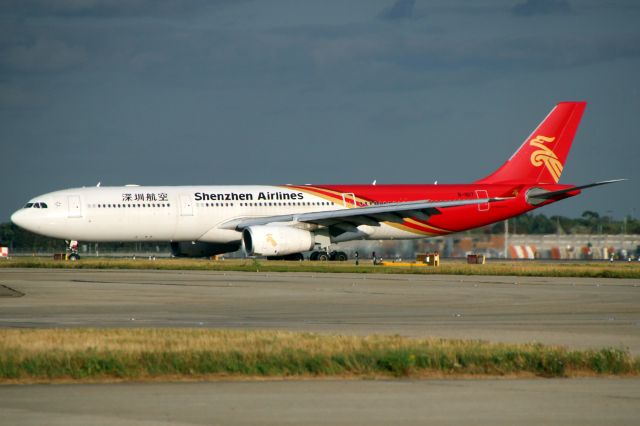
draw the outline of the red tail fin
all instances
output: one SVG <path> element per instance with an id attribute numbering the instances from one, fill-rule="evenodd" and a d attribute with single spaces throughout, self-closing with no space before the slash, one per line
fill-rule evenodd
<path id="1" fill-rule="evenodd" d="M 561 102 L 556 105 L 548 115 L 524 142 L 518 150 L 498 170 L 476 183 L 483 183 L 521 182 L 526 183 L 557 183 L 559 179 L 578 126 L 586 106 L 586 102 Z"/>

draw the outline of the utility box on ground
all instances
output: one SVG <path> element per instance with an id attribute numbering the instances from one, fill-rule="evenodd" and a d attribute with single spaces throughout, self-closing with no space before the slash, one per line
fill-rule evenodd
<path id="1" fill-rule="evenodd" d="M 439 266 L 440 262 L 439 253 L 437 252 L 433 252 L 435 253 L 425 253 L 417 254 L 416 258 L 416 262 L 419 263 L 424 263 L 430 266 Z"/>
<path id="2" fill-rule="evenodd" d="M 486 258 L 484 254 L 471 254 L 467 255 L 467 263 L 470 264 L 485 264 L 486 260 Z"/>
<path id="3" fill-rule="evenodd" d="M 377 263 L 384 266 L 403 267 L 420 267 L 439 266 L 440 262 L 439 253 L 435 252 L 436 253 L 422 253 L 416 254 L 416 262 L 403 262 L 399 261 L 389 262 L 385 262 Z"/>

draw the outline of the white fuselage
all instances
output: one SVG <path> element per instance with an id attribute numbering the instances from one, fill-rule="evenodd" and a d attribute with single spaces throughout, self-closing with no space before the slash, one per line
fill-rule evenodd
<path id="1" fill-rule="evenodd" d="M 347 208 L 347 203 L 342 204 L 298 189 L 278 186 L 124 186 L 120 187 L 91 187 L 62 190 L 35 197 L 24 208 L 13 214 L 12 221 L 25 229 L 44 235 L 60 239 L 104 242 L 113 241 L 194 241 L 214 243 L 227 243 L 241 240 L 241 232 L 224 227 L 225 223 L 241 218 L 246 218 L 337 210 Z M 380 239 L 395 238 L 416 238 L 416 235 L 383 225 L 375 227 L 362 225 L 347 237 L 340 240 L 370 238 Z"/>

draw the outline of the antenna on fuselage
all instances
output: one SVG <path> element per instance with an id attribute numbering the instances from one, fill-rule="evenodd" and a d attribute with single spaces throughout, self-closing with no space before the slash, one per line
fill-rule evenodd
<path id="1" fill-rule="evenodd" d="M 101 182 L 99 181 L 96 186 L 96 187 L 100 187 L 101 186 Z"/>
<path id="2" fill-rule="evenodd" d="M 374 181 L 373 180 L 372 185 L 374 185 L 375 186 L 377 181 L 375 178 Z"/>

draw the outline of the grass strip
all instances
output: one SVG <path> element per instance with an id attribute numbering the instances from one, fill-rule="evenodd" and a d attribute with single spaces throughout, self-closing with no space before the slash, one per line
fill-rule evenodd
<path id="1" fill-rule="evenodd" d="M 57 261 L 41 257 L 23 257 L 0 261 L 0 268 L 51 268 L 74 269 L 126 269 L 149 270 L 195 270 L 218 271 L 271 272 L 353 273 L 414 274 L 476 275 L 517 276 L 568 277 L 619 278 L 640 279 L 640 262 L 605 262 L 583 263 L 511 262 L 493 262 L 483 265 L 471 265 L 457 261 L 446 262 L 437 267 L 406 267 L 374 266 L 363 263 L 357 267 L 353 262 L 265 261 L 237 259 L 217 261 L 198 259 L 160 259 L 156 260 L 111 258 L 85 258 L 78 261 Z"/>
<path id="2" fill-rule="evenodd" d="M 255 331 L 184 329 L 82 329 L 22 330 L 0 329 L 0 383 L 74 381 L 190 379 L 224 377 L 316 377 L 320 378 L 339 377 L 369 378 L 373 377 L 486 376 L 520 376 L 563 377 L 590 375 L 638 375 L 640 371 L 640 358 L 633 357 L 625 350 L 613 348 L 580 351 L 538 344 L 492 344 L 480 341 L 432 339 L 411 339 L 398 336 L 336 336 L 275 331 Z"/>

